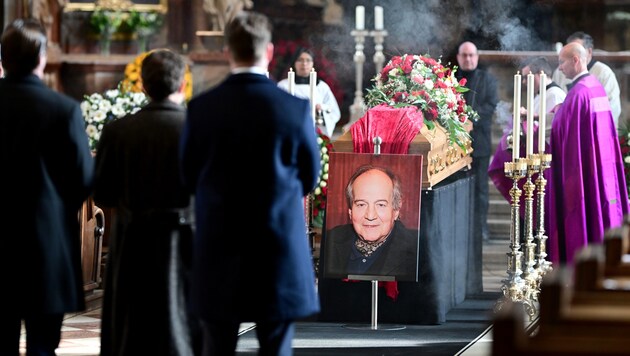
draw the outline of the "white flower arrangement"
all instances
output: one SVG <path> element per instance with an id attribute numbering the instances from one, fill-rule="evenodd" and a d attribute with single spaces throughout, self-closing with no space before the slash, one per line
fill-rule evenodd
<path id="1" fill-rule="evenodd" d="M 89 95 L 85 95 L 83 100 L 80 105 L 84 119 L 91 149 L 95 150 L 99 141 L 103 127 L 108 123 L 118 119 L 126 115 L 135 113 L 148 103 L 148 99 L 144 93 L 140 92 L 133 92 L 124 90 L 119 84 L 117 89 L 107 90 L 104 94 L 96 93 Z"/>
<path id="2" fill-rule="evenodd" d="M 322 132 L 320 128 L 317 128 L 317 142 L 320 148 L 320 158 L 321 170 L 320 170 L 317 184 L 312 193 L 313 200 L 312 209 L 313 225 L 317 227 L 323 227 L 323 220 L 325 212 L 328 186 L 329 158 L 329 153 L 333 151 L 333 146 L 330 138 Z"/>

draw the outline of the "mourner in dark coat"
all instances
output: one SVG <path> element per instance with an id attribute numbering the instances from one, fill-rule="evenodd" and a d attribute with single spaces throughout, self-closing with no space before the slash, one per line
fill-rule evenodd
<path id="1" fill-rule="evenodd" d="M 115 213 L 105 274 L 103 312 L 101 331 L 101 355 L 193 355 L 192 337 L 187 316 L 186 293 L 191 260 L 192 238 L 190 195 L 184 188 L 179 175 L 178 147 L 186 110 L 181 104 L 184 98 L 184 82 L 185 63 L 180 55 L 165 49 L 151 51 L 143 61 L 141 71 L 143 86 L 151 101 L 138 112 L 105 125 L 97 149 L 96 159 L 95 200 L 99 206 L 112 208 Z"/>
<path id="2" fill-rule="evenodd" d="M 48 88 L 43 82 L 47 42 L 45 31 L 37 21 L 17 19 L 7 26 L 2 35 L 2 59 L 6 77 L 0 80 L 0 166 L 2 170 L 0 177 L 1 201 L 6 208 L 0 216 L 0 224 L 5 230 L 0 261 L 0 279 L 3 285 L 2 299 L 5 307 L 0 318 L 0 355 L 18 355 L 21 321 L 25 320 L 27 349 L 28 355 L 54 355 L 60 340 L 63 314 L 80 311 L 85 308 L 81 262 L 81 246 L 78 217 L 82 202 L 88 198 L 92 184 L 94 163 L 89 147 L 79 103 Z M 16 232 L 8 235 L 7 228 Z"/>
<path id="3" fill-rule="evenodd" d="M 474 193 L 475 198 L 473 216 L 473 257 L 471 258 L 474 262 L 469 265 L 467 292 L 475 294 L 483 291 L 481 258 L 482 252 L 482 241 L 488 239 L 488 225 L 487 220 L 489 205 L 489 179 L 488 170 L 491 156 L 493 152 L 491 138 L 493 117 L 498 101 L 496 78 L 485 69 L 478 67 L 479 56 L 477 48 L 472 42 L 465 41 L 459 47 L 457 58 L 459 69 L 455 74 L 458 80 L 466 78 L 466 85 L 470 90 L 464 93 L 465 101 L 478 113 L 478 119 L 473 122 L 473 128 L 471 132 L 473 153 L 472 172 L 475 176 Z"/>
<path id="4" fill-rule="evenodd" d="M 295 97 L 278 87 L 265 74 L 273 53 L 270 22 L 264 15 L 250 12 L 239 13 L 228 25 L 225 32 L 231 75 L 216 87 L 193 98 L 190 102 L 181 147 L 183 176 L 187 187 L 195 193 L 196 231 L 194 246 L 192 295 L 194 312 L 202 319 L 204 330 L 204 355 L 232 355 L 236 346 L 239 323 L 255 321 L 261 355 L 290 355 L 295 320 L 319 312 L 312 256 L 307 240 L 303 197 L 315 187 L 320 169 L 320 154 L 308 100 Z"/>

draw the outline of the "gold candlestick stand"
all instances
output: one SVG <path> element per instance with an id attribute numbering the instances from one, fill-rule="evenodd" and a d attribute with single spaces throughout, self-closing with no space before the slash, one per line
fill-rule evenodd
<path id="1" fill-rule="evenodd" d="M 495 306 L 495 311 L 499 311 L 506 302 L 510 301 L 523 303 L 526 311 L 530 317 L 534 315 L 534 310 L 532 302 L 528 298 L 527 288 L 526 284 L 522 278 L 521 261 L 522 255 L 519 240 L 520 236 L 519 211 L 521 191 L 518 186 L 518 181 L 527 175 L 528 167 L 527 160 L 522 157 L 511 162 L 506 162 L 504 166 L 504 171 L 507 177 L 513 179 L 513 185 L 510 191 L 511 205 L 510 251 L 506 254 L 508 258 L 507 261 L 508 268 L 507 270 L 508 278 L 504 280 L 501 289 L 503 293 L 503 297 L 499 300 Z"/>
<path id="2" fill-rule="evenodd" d="M 526 310 L 531 320 L 536 312 L 536 303 L 538 299 L 539 275 L 538 271 L 535 269 L 536 261 L 535 251 L 537 246 L 534 242 L 533 224 L 534 206 L 534 191 L 536 187 L 532 181 L 533 174 L 538 173 L 540 169 L 540 159 L 538 154 L 529 154 L 526 160 L 527 166 L 527 172 L 526 181 L 523 187 L 525 194 L 525 220 L 524 218 L 525 228 L 524 232 L 525 241 L 523 247 L 524 252 L 523 259 L 525 267 L 522 276 L 524 282 L 523 297 L 531 302 L 531 308 Z"/>
<path id="3" fill-rule="evenodd" d="M 539 290 L 542 278 L 545 274 L 552 270 L 551 262 L 546 260 L 547 255 L 546 250 L 546 241 L 548 237 L 545 234 L 544 221 L 545 211 L 544 206 L 545 196 L 545 192 L 547 181 L 543 175 L 544 171 L 549 168 L 552 158 L 551 154 L 541 153 L 543 154 L 539 154 L 540 163 L 538 176 L 536 180 L 537 194 L 537 218 L 538 226 L 536 238 L 536 243 L 537 247 L 536 252 L 536 269 L 539 277 L 538 280 L 538 288 Z"/>

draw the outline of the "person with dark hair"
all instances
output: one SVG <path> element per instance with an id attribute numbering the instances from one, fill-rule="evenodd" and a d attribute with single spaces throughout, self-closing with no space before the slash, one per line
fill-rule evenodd
<path id="1" fill-rule="evenodd" d="M 234 355 L 240 322 L 255 322 L 261 355 L 291 355 L 295 320 L 315 314 L 321 310 L 316 290 L 313 262 L 306 231 L 304 198 L 316 185 L 320 168 L 320 154 L 308 101 L 291 95 L 281 89 L 265 75 L 274 50 L 271 40 L 271 24 L 267 16 L 254 12 L 242 12 L 226 25 L 225 34 L 231 74 L 216 87 L 200 94 L 190 101 L 180 147 L 181 169 L 186 187 L 195 193 L 196 231 L 193 253 L 192 309 L 201 320 L 204 340 L 203 355 Z M 242 214 L 243 204 L 254 208 L 246 214 Z M 246 226 L 246 231 L 235 232 L 235 226 Z"/>
<path id="2" fill-rule="evenodd" d="M 588 51 L 578 42 L 571 42 L 563 47 L 559 55 L 559 68 L 567 78 L 572 80 L 569 92 L 554 118 L 550 140 L 552 158 L 551 171 L 548 187 L 549 204 L 548 215 L 548 251 L 550 262 L 572 266 L 576 252 L 587 244 L 602 243 L 605 231 L 610 228 L 620 226 L 629 211 L 627 188 L 621 151 L 610 105 L 603 87 L 596 77 L 587 71 Z"/>
<path id="3" fill-rule="evenodd" d="M 317 76 L 317 81 L 314 94 L 315 108 L 316 115 L 315 116 L 316 124 L 328 137 L 332 137 L 337 123 L 340 119 L 341 115 L 340 109 L 335 97 L 327 83 Z M 312 50 L 303 47 L 299 47 L 294 54 L 291 61 L 295 74 L 295 85 L 294 94 L 299 97 L 310 100 L 310 79 L 309 74 L 314 67 L 314 55 Z M 279 87 L 289 92 L 289 80 L 286 78 L 277 83 Z"/>
<path id="4" fill-rule="evenodd" d="M 142 61 L 141 76 L 144 89 L 151 101 L 139 111 L 105 125 L 96 152 L 96 170 L 94 198 L 99 206 L 113 209 L 112 231 L 106 263 L 101 334 L 101 355 L 193 355 L 194 324 L 188 317 L 187 295 L 189 271 L 192 263 L 192 215 L 189 194 L 180 180 L 178 151 L 179 141 L 185 118 L 185 109 L 182 105 L 185 85 L 184 75 L 186 63 L 180 55 L 166 49 L 158 49 L 150 52 Z M 145 297 L 147 285 L 154 290 L 150 298 Z"/>
<path id="5" fill-rule="evenodd" d="M 26 327 L 26 355 L 53 356 L 60 342 L 64 314 L 85 310 L 85 299 L 83 284 L 79 214 L 83 202 L 88 198 L 92 188 L 94 163 L 90 150 L 79 103 L 75 100 L 49 89 L 42 80 L 47 60 L 47 39 L 45 30 L 38 21 L 27 19 L 16 19 L 5 28 L 1 40 L 1 55 L 7 76 L 0 80 L 0 104 L 3 118 L 0 122 L 0 165 L 3 169 L 0 179 L 2 201 L 8 208 L 0 216 L 1 226 L 18 228 L 19 233 L 3 240 L 3 255 L 0 259 L 0 276 L 4 292 L 2 298 L 7 306 L 0 318 L 0 355 L 19 355 L 21 323 Z"/>
<path id="6" fill-rule="evenodd" d="M 594 40 L 590 35 L 582 31 L 577 31 L 570 35 L 566 40 L 567 44 L 575 42 L 580 44 L 587 50 L 587 68 L 589 73 L 594 75 L 598 79 L 605 89 L 611 108 L 615 125 L 616 128 L 619 123 L 619 118 L 621 114 L 621 109 L 620 88 L 614 71 L 606 64 L 593 58 Z M 570 88 L 571 80 L 565 76 L 563 72 L 558 68 L 554 71 L 552 80 L 562 87 L 567 93 Z"/>
<path id="7" fill-rule="evenodd" d="M 369 165 L 363 165 L 355 171 L 347 183 L 345 192 L 349 218 L 352 223 L 336 226 L 325 234 L 324 276 L 328 278 L 349 278 L 353 275 L 392 276 L 397 281 L 417 281 L 418 233 L 407 229 L 399 219 L 403 199 L 400 178 L 387 168 Z"/>

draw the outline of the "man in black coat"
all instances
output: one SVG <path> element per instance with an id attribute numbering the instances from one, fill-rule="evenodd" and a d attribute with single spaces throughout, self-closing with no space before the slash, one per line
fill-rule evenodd
<path id="1" fill-rule="evenodd" d="M 487 71 L 478 67 L 479 54 L 474 43 L 466 41 L 459 46 L 457 57 L 459 68 L 456 73 L 457 80 L 466 79 L 466 87 L 471 89 L 463 95 L 466 101 L 478 114 L 478 120 L 473 122 L 473 128 L 471 132 L 473 153 L 472 172 L 475 176 L 474 199 L 475 203 L 473 215 L 473 244 L 474 256 L 468 256 L 472 259 L 480 259 L 482 251 L 482 241 L 488 238 L 488 230 L 487 217 L 489 204 L 488 200 L 489 186 L 488 170 L 490 157 L 493 152 L 491 138 L 493 115 L 498 102 L 498 96 L 495 77 Z M 480 262 L 474 271 L 469 271 L 470 291 L 474 293 L 482 291 Z"/>
<path id="2" fill-rule="evenodd" d="M 317 313 L 320 308 L 316 290 L 312 258 L 307 238 L 303 198 L 316 186 L 320 168 L 320 153 L 308 100 L 298 98 L 281 89 L 265 75 L 274 47 L 271 41 L 271 24 L 267 16 L 252 12 L 241 12 L 226 27 L 225 36 L 231 73 L 221 84 L 193 98 L 189 104 L 181 143 L 182 171 L 187 188 L 195 193 L 196 232 L 193 254 L 192 310 L 202 319 L 204 335 L 204 355 L 232 355 L 236 347 L 239 324 L 243 322 L 255 322 L 261 355 L 290 355 L 295 320 Z"/>
<path id="3" fill-rule="evenodd" d="M 1 54 L 6 77 L 0 80 L 0 107 L 2 111 L 0 122 L 0 195 L 2 203 L 6 208 L 0 216 L 0 225 L 5 229 L 0 260 L 0 277 L 3 287 L 2 299 L 5 307 L 0 318 L 0 355 L 18 355 L 21 321 L 25 320 L 27 347 L 27 355 L 54 355 L 60 341 L 62 320 L 65 313 L 81 311 L 85 308 L 81 264 L 81 247 L 78 212 L 91 191 L 93 175 L 93 163 L 79 103 L 48 88 L 43 82 L 47 43 L 45 31 L 39 23 L 33 20 L 16 19 L 3 32 Z M 9 230 L 18 231 L 12 235 L 7 234 Z"/>
<path id="4" fill-rule="evenodd" d="M 164 354 L 182 356 L 192 355 L 192 337 L 187 316 L 186 285 L 191 262 L 192 236 L 190 198 L 179 177 L 178 147 L 186 112 L 183 106 L 185 82 L 185 62 L 180 55 L 165 49 L 158 49 L 150 53 L 143 61 L 141 69 L 143 87 L 151 101 L 138 112 L 107 124 L 104 128 L 97 148 L 94 198 L 98 206 L 116 209 L 105 275 L 101 346 L 101 356 L 117 355 Z M 147 286 L 153 290 L 151 298 L 146 297 Z"/>

